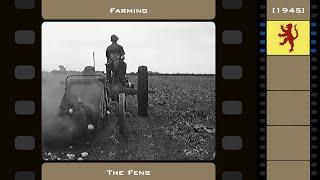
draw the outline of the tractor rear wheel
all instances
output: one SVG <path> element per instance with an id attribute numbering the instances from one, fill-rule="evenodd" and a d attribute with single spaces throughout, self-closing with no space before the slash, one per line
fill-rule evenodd
<path id="1" fill-rule="evenodd" d="M 148 116 L 148 71 L 146 66 L 139 66 L 138 71 L 138 108 L 138 114 L 141 116 Z"/>
<path id="2" fill-rule="evenodd" d="M 120 133 L 122 136 L 126 136 L 127 134 L 128 129 L 127 131 L 126 113 L 125 111 L 126 103 L 126 98 L 125 93 L 120 93 L 119 95 L 118 112 L 118 122 Z"/>

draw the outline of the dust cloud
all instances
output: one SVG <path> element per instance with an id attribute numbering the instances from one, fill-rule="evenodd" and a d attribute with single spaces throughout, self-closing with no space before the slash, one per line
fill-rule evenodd
<path id="1" fill-rule="evenodd" d="M 83 77 L 74 77 L 68 78 L 68 83 L 70 83 L 71 79 L 76 80 L 80 80 L 69 89 L 73 97 L 69 97 L 63 100 L 63 103 L 61 104 L 65 91 L 65 78 L 71 74 L 63 73 L 47 73 L 43 72 L 42 75 L 42 138 L 44 144 L 52 142 L 71 141 L 74 134 L 79 134 L 84 133 L 89 122 L 95 126 L 97 125 L 95 120 L 99 114 L 100 106 L 100 99 L 104 93 L 103 88 L 103 83 L 96 78 L 98 77 L 87 77 L 83 79 Z M 73 119 L 65 115 L 70 107 L 74 109 L 73 115 Z M 74 123 L 81 124 L 80 128 Z"/>
<path id="2" fill-rule="evenodd" d="M 68 74 L 55 74 L 42 72 L 42 137 L 43 143 L 48 143 L 52 141 L 56 141 L 67 140 L 69 135 L 68 130 L 71 130 L 73 127 L 72 121 L 69 121 L 58 116 L 59 110 L 59 106 L 65 91 L 63 86 L 65 86 L 64 81 Z"/>

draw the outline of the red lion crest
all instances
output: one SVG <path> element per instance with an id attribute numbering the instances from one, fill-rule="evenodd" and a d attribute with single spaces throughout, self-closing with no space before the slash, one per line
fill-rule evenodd
<path id="1" fill-rule="evenodd" d="M 294 45 L 295 47 L 294 41 L 298 38 L 299 34 L 298 35 L 297 25 L 294 25 L 294 29 L 296 34 L 295 38 L 292 33 L 293 25 L 290 23 L 286 25 L 286 26 L 285 28 L 282 24 L 281 27 L 281 29 L 283 33 L 281 34 L 280 32 L 278 35 L 279 37 L 284 38 L 282 43 L 281 41 L 280 44 L 279 42 L 280 46 L 286 45 L 284 44 L 289 43 L 290 45 L 290 49 L 289 51 L 290 53 L 294 51 Z"/>

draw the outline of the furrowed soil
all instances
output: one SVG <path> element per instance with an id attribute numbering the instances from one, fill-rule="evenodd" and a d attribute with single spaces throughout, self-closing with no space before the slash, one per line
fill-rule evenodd
<path id="1" fill-rule="evenodd" d="M 139 117 L 137 111 L 137 100 L 136 96 L 127 96 L 127 120 L 129 128 L 127 137 L 121 136 L 117 130 L 116 119 L 112 119 L 108 126 L 94 135 L 82 138 L 79 142 L 63 142 L 68 136 L 68 132 L 63 128 L 61 124 L 56 123 L 58 108 L 61 99 L 64 93 L 64 79 L 68 75 L 64 74 L 42 73 L 42 119 L 43 149 L 42 156 L 44 160 L 211 160 L 215 158 L 215 76 L 211 76 L 155 75 L 149 76 L 149 90 L 153 90 L 155 93 L 149 94 L 149 117 Z M 137 87 L 137 75 L 128 75 L 129 81 L 134 83 Z"/>

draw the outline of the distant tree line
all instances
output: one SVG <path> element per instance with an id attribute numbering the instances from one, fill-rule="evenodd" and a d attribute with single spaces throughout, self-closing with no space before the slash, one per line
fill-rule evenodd
<path id="1" fill-rule="evenodd" d="M 153 76 L 153 75 L 156 76 L 215 76 L 215 74 L 208 74 L 190 73 L 162 73 L 158 72 L 148 71 L 148 75 Z M 62 74 L 78 74 L 82 72 L 83 71 L 79 71 L 67 70 L 63 65 L 59 65 L 58 68 L 58 70 L 53 70 L 49 73 Z M 135 72 L 129 72 L 131 73 L 127 73 L 127 75 L 136 75 L 139 73 Z"/>
<path id="2" fill-rule="evenodd" d="M 154 76 L 152 75 L 157 76 L 215 76 L 215 74 L 208 74 L 192 73 L 163 73 L 148 71 L 148 75 L 150 76 Z M 127 73 L 127 75 L 136 75 L 139 73 L 135 72 L 129 72 L 131 73 Z"/>

